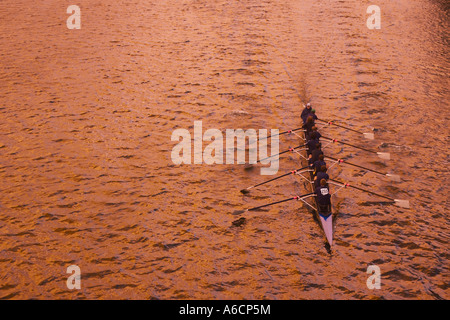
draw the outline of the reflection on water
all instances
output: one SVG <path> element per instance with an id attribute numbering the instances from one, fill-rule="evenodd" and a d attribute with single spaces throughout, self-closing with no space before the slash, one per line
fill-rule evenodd
<path id="1" fill-rule="evenodd" d="M 382 16 L 382 30 L 367 30 L 365 4 L 355 0 L 336 3 L 309 0 L 291 1 L 121 1 L 105 4 L 89 0 L 81 0 L 82 30 L 66 29 L 66 6 L 52 0 L 32 9 L 26 1 L 4 1 L 0 11 L 1 44 L 0 107 L 0 265 L 3 275 L 0 284 L 0 298 L 159 299 L 448 299 L 448 221 L 446 214 L 448 143 L 448 4 L 444 1 L 378 1 Z M 333 119 L 357 129 L 375 128 L 377 141 L 363 141 L 352 132 L 336 128 L 323 128 L 326 135 L 379 151 L 391 152 L 394 160 L 385 163 L 364 152 L 332 144 L 326 152 L 379 171 L 400 173 L 403 182 L 395 184 L 353 167 L 331 168 L 330 175 L 382 194 L 411 201 L 412 210 L 394 207 L 361 193 L 341 191 L 332 202 L 337 213 L 334 247 L 330 255 L 325 249 L 323 233 L 309 211 L 299 203 L 286 202 L 263 211 L 247 213 L 242 224 L 231 224 L 237 219 L 230 212 L 290 197 L 304 189 L 303 183 L 291 177 L 262 187 L 244 196 L 238 190 L 264 180 L 255 169 L 244 170 L 242 165 L 174 165 L 170 160 L 172 130 L 179 128 L 192 129 L 193 121 L 202 120 L 204 128 L 268 128 L 291 129 L 299 126 L 302 101 L 311 101 L 322 119 Z M 71 291 L 66 288 L 67 266 L 79 265 L 82 275 L 82 290 Z M 369 290 L 366 285 L 368 265 L 379 265 L 382 275 L 382 290 Z M 293 154 L 280 159 L 280 174 L 299 167 L 299 160 Z M 280 151 L 298 144 L 296 137 L 280 138 Z"/>

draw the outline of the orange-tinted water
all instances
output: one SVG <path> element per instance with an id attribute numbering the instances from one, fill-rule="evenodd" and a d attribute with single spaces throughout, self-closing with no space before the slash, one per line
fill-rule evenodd
<path id="1" fill-rule="evenodd" d="M 377 1 L 382 17 L 380 30 L 368 30 L 365 1 L 264 0 L 229 1 L 217 0 L 115 1 L 108 4 L 90 0 L 77 1 L 83 18 L 80 31 L 66 28 L 67 6 L 56 0 L 34 1 L 1 1 L 0 18 L 0 298 L 13 299 L 426 299 L 449 299 L 448 153 L 449 119 L 448 6 L 445 1 L 417 0 Z M 331 176 L 391 197 L 411 200 L 411 210 L 388 205 L 381 199 L 350 190 L 340 191 L 333 200 L 333 209 L 337 215 L 333 250 L 328 253 L 320 226 L 301 202 L 287 202 L 263 211 L 245 213 L 245 224 L 233 227 L 234 211 L 271 202 L 304 192 L 303 183 L 291 177 L 269 184 L 244 196 L 238 190 L 265 180 L 257 168 L 245 171 L 243 165 L 173 165 L 171 134 L 177 127 L 192 130 L 194 121 L 202 120 L 204 129 L 291 129 L 300 126 L 301 101 L 311 101 L 320 118 L 337 120 L 360 131 L 375 128 L 376 141 L 364 140 L 354 133 L 337 128 L 324 128 L 323 133 L 370 149 L 392 153 L 392 161 L 384 162 L 370 154 L 338 145 L 328 146 L 326 153 L 376 170 L 401 174 L 402 182 L 395 183 L 356 168 L 341 166 L 330 169 Z M 66 267 L 75 264 L 81 268 L 82 290 L 68 290 Z M 381 289 L 369 290 L 366 285 L 368 265 L 381 267 Z M 281 157 L 279 174 L 299 167 L 300 163 L 295 155 Z M 280 151 L 299 143 L 295 136 L 280 139 Z"/>

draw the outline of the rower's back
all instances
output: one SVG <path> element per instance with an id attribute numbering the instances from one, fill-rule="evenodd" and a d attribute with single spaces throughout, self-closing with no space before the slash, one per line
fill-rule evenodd
<path id="1" fill-rule="evenodd" d="M 320 184 L 320 186 L 316 188 L 317 201 L 320 206 L 327 206 L 331 205 L 331 196 L 329 190 L 328 185 L 325 179 L 321 179 Z"/>

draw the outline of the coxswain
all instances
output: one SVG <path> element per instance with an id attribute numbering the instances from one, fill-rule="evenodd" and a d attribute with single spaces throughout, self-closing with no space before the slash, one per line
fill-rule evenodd
<path id="1" fill-rule="evenodd" d="M 312 108 L 310 103 L 307 103 L 304 109 L 301 114 L 301 117 L 303 121 L 303 123 L 306 123 L 307 119 L 311 112 Z"/>
<path id="2" fill-rule="evenodd" d="M 327 181 L 329 180 L 329 176 L 327 173 L 327 169 L 326 165 L 322 165 L 319 172 L 317 174 L 314 180 L 314 185 L 316 189 L 320 184 L 320 182 L 323 178 L 324 179 Z"/>
<path id="3" fill-rule="evenodd" d="M 320 186 L 316 188 L 315 192 L 317 196 L 317 201 L 320 207 L 330 206 L 331 204 L 331 196 L 327 185 L 327 181 L 325 179 L 321 179 L 320 182 Z"/>
<path id="4" fill-rule="evenodd" d="M 313 118 L 314 120 L 318 120 L 318 118 L 316 114 L 315 113 L 315 109 L 311 109 L 311 113 L 310 114 Z"/>

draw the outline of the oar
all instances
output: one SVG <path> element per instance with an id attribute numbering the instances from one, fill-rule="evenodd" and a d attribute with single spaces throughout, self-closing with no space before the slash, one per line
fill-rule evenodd
<path id="1" fill-rule="evenodd" d="M 300 145 L 296 147 L 292 148 L 290 148 L 287 150 L 286 150 L 274 155 L 272 155 L 263 159 L 258 160 L 257 162 L 261 162 L 261 161 L 269 159 L 273 157 L 281 155 L 285 153 L 294 151 L 296 149 L 301 148 L 306 146 L 306 144 L 302 145 Z"/>
<path id="2" fill-rule="evenodd" d="M 259 139 L 260 141 L 266 139 L 271 138 L 277 136 L 283 135 L 285 134 L 294 132 L 303 130 L 304 132 L 304 128 L 302 127 L 298 128 L 297 128 L 281 132 L 277 134 L 273 135 L 263 138 Z"/>
<path id="3" fill-rule="evenodd" d="M 367 139 L 372 140 L 374 139 L 374 134 L 372 133 L 367 133 L 363 132 L 347 127 L 334 123 L 334 121 L 333 121 L 317 119 L 316 120 L 326 124 L 328 125 L 332 125 L 354 132 L 361 134 Z M 304 104 L 303 102 L 303 106 L 306 107 Z M 300 96 L 299 97 L 300 99 Z"/>
<path id="4" fill-rule="evenodd" d="M 242 214 L 249 211 L 253 211 L 269 206 L 285 202 L 293 200 L 299 200 L 307 196 L 313 195 L 315 193 L 310 193 L 308 194 L 302 195 L 288 198 L 286 199 L 275 202 L 252 208 L 244 210 L 239 210 L 232 213 L 233 215 L 237 215 Z"/>
<path id="5" fill-rule="evenodd" d="M 297 169 L 285 174 L 279 176 L 266 181 L 252 186 L 248 187 L 244 189 L 240 190 L 241 193 L 246 194 L 250 192 L 249 190 L 255 187 L 260 186 L 265 184 L 279 179 L 289 175 L 294 174 L 298 171 L 308 168 L 309 167 L 302 167 L 304 168 Z"/>
<path id="6" fill-rule="evenodd" d="M 400 176 L 395 174 L 388 174 L 384 173 L 365 167 L 355 164 L 348 162 L 342 159 L 337 159 L 327 156 L 325 156 L 325 159 L 330 159 L 340 164 L 341 163 L 345 163 L 349 165 L 363 169 L 374 173 L 388 177 L 391 180 L 396 182 L 400 182 Z"/>
<path id="7" fill-rule="evenodd" d="M 365 133 L 354 129 L 337 124 L 332 121 L 328 121 L 319 119 L 316 120 L 319 121 L 323 123 L 325 123 L 329 125 L 333 125 L 337 127 L 338 127 L 354 132 L 361 134 L 367 139 L 372 140 L 374 139 L 374 134 L 372 133 Z"/>
<path id="8" fill-rule="evenodd" d="M 380 197 L 391 201 L 396 205 L 403 208 L 410 208 L 409 203 L 409 201 L 407 200 L 394 199 L 365 189 L 350 185 L 350 184 L 331 179 L 328 179 L 329 183 L 337 185 L 343 187 L 350 187 L 355 189 L 361 191 Z"/>
<path id="9" fill-rule="evenodd" d="M 376 154 L 382 159 L 386 160 L 390 160 L 390 153 L 384 152 L 378 152 L 361 147 L 350 144 L 346 142 L 340 141 L 339 141 L 336 139 L 326 137 L 322 136 L 321 138 L 331 141 L 334 143 L 336 142 L 341 144 L 345 145 L 358 149 L 375 154 Z"/>

